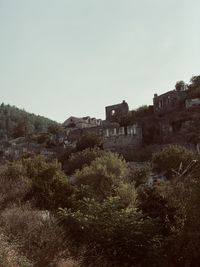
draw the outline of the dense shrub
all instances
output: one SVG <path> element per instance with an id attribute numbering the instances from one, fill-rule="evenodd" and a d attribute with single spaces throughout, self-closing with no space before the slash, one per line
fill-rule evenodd
<path id="1" fill-rule="evenodd" d="M 177 178 L 176 184 L 174 187 L 174 193 L 176 193 L 176 198 L 179 203 L 179 210 L 182 210 L 184 213 L 184 218 L 182 221 L 182 226 L 175 234 L 170 236 L 167 243 L 166 248 L 166 252 L 168 261 L 168 265 L 174 267 L 188 266 L 197 267 L 199 266 L 200 258 L 200 213 L 199 209 L 200 201 L 200 186 L 199 175 L 197 176 L 191 172 L 186 174 L 186 176 Z"/>
<path id="2" fill-rule="evenodd" d="M 28 179 L 27 179 L 25 170 L 23 166 L 22 162 L 18 161 L 18 162 L 7 163 L 2 166 L 1 165 L 0 174 L 0 203 L 1 209 L 5 208 L 8 205 L 16 204 L 22 202 L 26 195 L 30 192 L 32 185 L 32 181 Z"/>
<path id="3" fill-rule="evenodd" d="M 170 146 L 153 155 L 152 164 L 155 172 L 161 173 L 169 179 L 149 185 L 146 181 L 151 170 L 150 165 L 145 166 L 138 169 L 133 167 L 131 173 L 123 158 L 116 154 L 95 149 L 88 149 L 71 156 L 69 160 L 72 186 L 68 180 L 57 161 L 48 162 L 42 157 L 24 158 L 15 162 L 8 162 L 1 166 L 0 175 L 0 203 L 1 207 L 0 224 L 3 234 L 0 249 L 0 266 L 32 267 L 55 266 L 69 257 L 80 259 L 80 266 L 127 267 L 131 266 L 138 267 L 150 266 L 155 267 L 198 267 L 200 259 L 200 214 L 199 210 L 200 200 L 200 171 L 199 156 L 180 146 Z"/>
<path id="4" fill-rule="evenodd" d="M 33 264 L 33 266 L 41 267 L 46 266 L 54 266 L 56 261 L 62 257 L 62 252 L 65 252 L 66 256 L 66 245 L 64 242 L 62 229 L 59 227 L 55 219 L 49 213 L 31 209 L 30 207 L 25 206 L 23 207 L 15 207 L 6 209 L 1 215 L 1 219 L 0 221 L 3 228 L 10 240 L 16 244 L 19 251 L 29 259 Z"/>
<path id="5" fill-rule="evenodd" d="M 139 185 L 146 184 L 148 181 L 148 179 L 150 175 L 151 171 L 150 165 L 146 163 L 146 164 L 132 168 L 129 173 L 129 178 L 131 182 L 134 182 L 136 187 L 141 186 Z"/>
<path id="6" fill-rule="evenodd" d="M 0 202 L 3 208 L 4 207 L 9 204 L 23 202 L 28 200 L 34 202 L 36 206 L 42 209 L 56 209 L 59 207 L 64 207 L 67 205 L 68 201 L 67 202 L 68 197 L 71 193 L 72 189 L 67 178 L 62 170 L 60 165 L 57 161 L 47 162 L 44 157 L 37 156 L 33 158 L 24 158 L 20 160 L 6 164 L 1 168 L 0 177 L 1 184 L 0 193 Z"/>
<path id="7" fill-rule="evenodd" d="M 150 161 L 152 157 L 153 152 L 155 151 L 155 147 L 153 145 L 149 145 L 149 146 L 142 147 L 136 151 L 132 150 L 134 151 L 129 151 L 129 152 L 125 154 L 125 159 L 129 162 L 133 161 L 136 162 L 143 162 Z"/>
<path id="8" fill-rule="evenodd" d="M 181 168 L 183 169 L 185 168 L 190 164 L 192 160 L 196 159 L 197 157 L 193 152 L 183 147 L 176 145 L 170 145 L 162 150 L 161 152 L 158 152 L 153 155 L 152 162 L 154 171 L 155 171 L 159 173 L 163 173 L 167 178 L 172 178 L 175 173 L 174 171 L 178 171 L 180 167 Z"/>
<path id="9" fill-rule="evenodd" d="M 0 266 L 3 267 L 33 267 L 33 265 L 31 261 L 29 260 L 24 256 L 19 253 L 17 245 L 10 242 L 3 232 L 2 228 L 1 230 L 0 235 Z"/>
<path id="10" fill-rule="evenodd" d="M 144 185 L 138 188 L 137 192 L 138 196 L 138 207 L 146 216 L 156 220 L 159 224 L 163 235 L 168 236 L 180 230 L 181 227 L 184 220 L 185 213 L 184 212 L 184 207 L 181 207 L 181 204 L 176 195 L 180 191 L 177 186 L 173 185 L 178 191 L 175 193 L 171 182 L 165 182 L 161 181 L 163 182 L 157 183 L 153 186 Z"/>
<path id="11" fill-rule="evenodd" d="M 102 198 L 106 196 L 112 195 L 114 188 L 118 186 L 123 180 L 127 178 L 127 164 L 119 155 L 109 152 L 101 157 L 95 159 L 89 166 L 85 166 L 82 170 L 78 170 L 74 175 L 74 182 L 77 186 L 80 185 L 88 185 L 90 189 L 94 192 L 94 197 L 98 197 Z"/>
<path id="12" fill-rule="evenodd" d="M 155 253 L 159 254 L 161 248 L 159 227 L 150 218 L 144 217 L 142 213 L 137 210 L 137 195 L 134 184 L 130 183 L 127 176 L 127 163 L 117 155 L 110 152 L 92 161 L 90 165 L 75 173 L 76 189 L 73 195 L 73 206 L 69 209 L 60 209 L 59 215 L 61 224 L 64 227 L 67 240 L 71 241 L 70 249 L 73 255 L 79 255 L 81 259 L 81 266 L 93 266 L 94 262 L 96 266 L 145 266 L 147 263 L 156 265 Z"/>
<path id="13" fill-rule="evenodd" d="M 76 147 L 78 151 L 81 151 L 87 148 L 103 147 L 102 146 L 102 138 L 95 134 L 85 134 L 87 135 L 83 135 L 78 141 Z"/>
<path id="14" fill-rule="evenodd" d="M 68 197 L 71 193 L 72 189 L 67 178 L 61 168 L 61 165 L 56 161 L 48 162 L 42 157 L 39 156 L 32 159 L 22 159 L 22 163 L 26 173 L 26 177 L 32 182 L 32 186 L 30 194 L 26 198 L 34 199 L 36 206 L 42 209 L 56 209 L 59 207 L 65 207 L 68 203 Z"/>
<path id="15" fill-rule="evenodd" d="M 66 231 L 66 238 L 72 241 L 71 249 L 72 247 L 80 250 L 82 258 L 82 266 L 93 266 L 94 262 L 96 266 L 155 266 L 157 260 L 155 256 L 160 253 L 160 242 L 159 229 L 155 223 L 150 219 L 145 219 L 141 213 L 136 211 L 136 210 L 133 206 L 128 208 L 122 205 L 120 197 L 106 199 L 101 203 L 91 200 L 85 200 L 81 204 L 82 209 L 77 211 L 65 210 L 60 211 L 61 219 Z"/>
<path id="16" fill-rule="evenodd" d="M 89 165 L 92 161 L 98 157 L 99 157 L 106 153 L 106 152 L 97 148 L 92 148 L 94 149 L 88 148 L 84 150 L 79 152 L 73 153 L 66 162 L 65 165 L 65 171 L 68 175 L 72 174 L 77 170 L 81 170 L 85 165 Z"/>

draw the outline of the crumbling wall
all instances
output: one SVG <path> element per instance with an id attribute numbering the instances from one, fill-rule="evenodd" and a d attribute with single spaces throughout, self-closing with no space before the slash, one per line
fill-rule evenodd
<path id="1" fill-rule="evenodd" d="M 113 122 L 118 122 L 121 117 L 123 117 L 127 116 L 129 111 L 129 107 L 127 103 L 125 102 L 127 101 L 124 101 L 120 104 L 119 104 L 108 106 L 106 108 L 106 121 Z"/>
<path id="2" fill-rule="evenodd" d="M 192 99 L 187 99 L 185 103 L 186 107 L 186 109 L 197 108 L 199 108 L 200 106 L 200 98 L 194 98 Z"/>
<path id="3" fill-rule="evenodd" d="M 171 111 L 178 110 L 182 108 L 185 108 L 185 102 L 187 95 L 185 91 L 177 91 L 173 90 L 160 95 L 154 94 L 153 105 L 154 103 L 154 113 L 157 114 L 163 114 Z"/>
<path id="4" fill-rule="evenodd" d="M 123 127 L 111 129 L 106 129 L 103 143 L 103 147 L 105 150 L 109 150 L 118 152 L 124 155 L 128 154 L 129 153 L 134 151 L 132 150 L 137 150 L 142 144 L 142 128 L 137 125 L 132 125 L 134 126 Z"/>

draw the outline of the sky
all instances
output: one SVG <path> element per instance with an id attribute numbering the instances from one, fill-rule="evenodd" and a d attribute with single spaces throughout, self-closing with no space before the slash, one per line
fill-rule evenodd
<path id="1" fill-rule="evenodd" d="M 0 0 L 0 102 L 17 106 L 33 113 L 42 115 L 62 123 L 69 116 L 83 117 L 88 116 L 105 119 L 105 106 L 127 101 L 131 110 L 143 105 L 151 105 L 154 93 L 160 94 L 173 89 L 177 81 L 182 80 L 188 82 L 193 75 L 200 75 L 200 0 L 195 0 L 42 0 Z"/>

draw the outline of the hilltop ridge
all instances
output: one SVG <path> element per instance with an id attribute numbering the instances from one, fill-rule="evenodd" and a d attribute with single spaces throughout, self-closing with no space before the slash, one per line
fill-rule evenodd
<path id="1" fill-rule="evenodd" d="M 58 125 L 58 123 L 54 121 L 39 115 L 36 115 L 32 113 L 30 113 L 22 109 L 17 108 L 17 107 L 2 103 L 0 106 L 0 140 L 7 140 L 11 138 L 15 138 L 19 137 L 26 136 L 29 134 L 45 132 L 47 132 L 48 128 L 49 127 L 53 125 Z"/>

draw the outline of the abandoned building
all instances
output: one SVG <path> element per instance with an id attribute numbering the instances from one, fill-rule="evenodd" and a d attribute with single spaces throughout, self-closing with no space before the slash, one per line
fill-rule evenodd
<path id="1" fill-rule="evenodd" d="M 106 109 L 106 121 L 113 122 L 118 122 L 119 120 L 119 118 L 127 116 L 129 111 L 129 107 L 127 103 L 125 102 L 127 101 L 123 101 L 121 104 L 117 104 L 109 106 L 108 106 L 104 109 Z"/>
<path id="2" fill-rule="evenodd" d="M 64 127 L 69 128 L 77 128 L 79 129 L 88 128 L 100 126 L 102 121 L 99 119 L 94 118 L 90 118 L 89 116 L 81 118 L 79 118 L 71 116 L 71 117 L 68 118 L 63 124 Z"/>
<path id="3" fill-rule="evenodd" d="M 155 94 L 153 100 L 153 106 L 148 106 L 148 112 L 139 117 L 134 117 L 134 111 L 129 111 L 129 106 L 126 101 L 122 101 L 121 103 L 105 107 L 105 120 L 98 120 L 88 117 L 81 118 L 71 117 L 63 123 L 67 133 L 65 143 L 67 138 L 68 143 L 73 144 L 82 136 L 87 134 L 96 135 L 102 137 L 104 149 L 118 152 L 124 154 L 132 152 L 137 153 L 138 149 L 145 145 L 154 143 L 159 145 L 176 142 L 177 143 L 182 143 L 186 142 L 185 132 L 188 132 L 189 126 L 186 125 L 196 120 L 192 117 L 199 117 L 198 112 L 195 113 L 195 108 L 200 107 L 200 99 L 196 98 L 190 99 L 187 90 L 183 91 L 172 90 L 160 95 Z M 174 111 L 178 115 L 174 117 Z"/>
<path id="4" fill-rule="evenodd" d="M 187 95 L 186 91 L 179 91 L 173 90 L 160 95 L 154 94 L 153 103 L 154 109 L 154 113 L 157 114 L 164 114 L 168 112 L 177 110 L 185 107 L 185 101 L 187 97 Z"/>
<path id="5" fill-rule="evenodd" d="M 137 149 L 142 143 L 142 128 L 139 126 L 135 124 L 130 126 L 111 129 L 106 129 L 104 137 L 103 146 L 104 149 L 107 150 L 116 151 L 125 154 L 129 152 Z"/>
<path id="6" fill-rule="evenodd" d="M 142 144 L 142 128 L 136 124 L 135 125 L 131 125 L 124 127 L 120 127 L 119 123 L 119 119 L 128 115 L 129 111 L 129 106 L 124 100 L 122 103 L 114 105 L 108 106 L 106 108 L 106 120 L 103 121 L 88 117 L 81 118 L 71 117 L 66 120 L 63 124 L 67 134 L 66 138 L 64 139 L 65 145 L 69 143 L 72 147 L 81 136 L 90 134 L 93 135 L 101 136 L 103 141 L 103 148 L 107 150 L 111 150 L 123 153 L 123 152 L 135 149 Z"/>
<path id="7" fill-rule="evenodd" d="M 185 105 L 186 107 L 186 109 L 197 108 L 195 107 L 200 107 L 200 98 L 194 98 L 192 99 L 186 99 Z"/>

